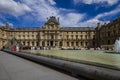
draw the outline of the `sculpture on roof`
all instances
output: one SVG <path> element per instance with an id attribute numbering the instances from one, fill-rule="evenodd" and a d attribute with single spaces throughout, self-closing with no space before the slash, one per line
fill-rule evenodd
<path id="1" fill-rule="evenodd" d="M 52 22 L 59 25 L 59 16 L 57 20 L 55 16 L 50 16 L 50 18 L 47 18 L 47 22 L 45 24 L 51 23 Z"/>

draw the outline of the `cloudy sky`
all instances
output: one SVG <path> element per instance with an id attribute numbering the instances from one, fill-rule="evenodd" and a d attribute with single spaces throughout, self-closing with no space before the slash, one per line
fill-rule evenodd
<path id="1" fill-rule="evenodd" d="M 63 27 L 84 27 L 93 26 L 95 27 L 97 22 L 101 22 L 102 24 L 106 22 L 108 22 L 115 19 L 119 16 L 120 16 L 120 0 L 0 0 L 0 24 L 3 25 L 7 22 L 9 22 L 12 27 L 39 27 L 44 26 L 45 21 L 47 20 L 46 18 L 51 16 L 55 16 L 60 18 L 60 25 Z"/>

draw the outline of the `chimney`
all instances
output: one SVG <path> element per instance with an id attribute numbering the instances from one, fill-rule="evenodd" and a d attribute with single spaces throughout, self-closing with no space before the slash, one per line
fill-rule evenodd
<path id="1" fill-rule="evenodd" d="M 98 27 L 101 25 L 99 21 L 97 24 L 97 28 Z"/>
<path id="2" fill-rule="evenodd" d="M 118 18 L 119 22 L 120 20 L 120 15 Z"/>
<path id="3" fill-rule="evenodd" d="M 101 27 L 101 25 L 99 21 L 97 24 L 98 29 L 102 28 Z"/>
<path id="4" fill-rule="evenodd" d="M 108 24 L 105 22 L 104 25 L 105 26 Z"/>
<path id="5" fill-rule="evenodd" d="M 109 22 L 112 23 L 114 21 L 112 20 Z"/>
<path id="6" fill-rule="evenodd" d="M 58 23 L 59 21 L 59 16 L 58 18 Z"/>
<path id="7" fill-rule="evenodd" d="M 48 16 L 47 19 L 48 21 Z"/>
<path id="8" fill-rule="evenodd" d="M 8 21 L 6 24 L 6 28 L 9 28 L 10 26 Z"/>

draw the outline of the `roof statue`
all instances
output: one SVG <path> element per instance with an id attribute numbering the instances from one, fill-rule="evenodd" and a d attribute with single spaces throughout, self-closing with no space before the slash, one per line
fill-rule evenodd
<path id="1" fill-rule="evenodd" d="M 57 20 L 55 16 L 51 16 L 50 18 L 47 18 L 47 22 L 45 24 L 51 23 L 52 22 L 58 24 L 59 24 L 59 17 Z"/>

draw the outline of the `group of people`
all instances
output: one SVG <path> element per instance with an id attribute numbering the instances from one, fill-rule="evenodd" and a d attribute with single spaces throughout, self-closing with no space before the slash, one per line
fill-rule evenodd
<path id="1" fill-rule="evenodd" d="M 14 52 L 15 51 L 19 51 L 19 46 L 15 45 L 13 47 Z"/>

